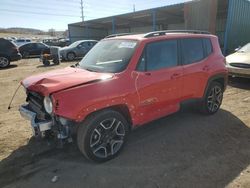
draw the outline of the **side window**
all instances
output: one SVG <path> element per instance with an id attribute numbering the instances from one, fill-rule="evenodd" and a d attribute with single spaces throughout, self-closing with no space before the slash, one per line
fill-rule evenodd
<path id="1" fill-rule="evenodd" d="M 146 51 L 145 48 L 140 58 L 139 62 L 137 66 L 137 70 L 142 72 L 145 71 L 146 67 L 146 58 L 145 57 Z"/>
<path id="2" fill-rule="evenodd" d="M 88 47 L 88 43 L 87 42 L 83 42 L 78 45 L 78 46 L 83 49 Z"/>
<path id="3" fill-rule="evenodd" d="M 3 39 L 2 41 L 1 39 L 0 46 L 2 48 L 9 48 L 13 47 L 13 45 L 10 41 Z"/>
<path id="4" fill-rule="evenodd" d="M 137 68 L 142 71 L 143 70 L 150 71 L 177 66 L 178 63 L 177 58 L 177 40 L 167 40 L 165 41 L 164 41 L 149 43 L 141 56 L 139 64 Z"/>
<path id="5" fill-rule="evenodd" d="M 31 49 L 35 47 L 35 45 L 34 47 L 32 43 L 30 44 L 26 44 L 26 49 Z"/>
<path id="6" fill-rule="evenodd" d="M 212 46 L 210 39 L 206 38 L 204 38 L 203 41 L 204 46 L 206 55 L 206 57 L 210 55 L 213 51 Z"/>
<path id="7" fill-rule="evenodd" d="M 183 63 L 184 65 L 191 64 L 199 61 L 203 59 L 204 57 L 204 52 L 203 48 L 202 39 L 191 38 L 189 39 L 182 39 L 182 45 Z"/>
<path id="8" fill-rule="evenodd" d="M 40 43 L 39 43 L 35 44 L 37 45 L 37 48 L 42 49 L 46 47 L 42 44 Z"/>
<path id="9" fill-rule="evenodd" d="M 29 48 L 32 49 L 36 49 L 36 44 L 35 43 L 31 43 L 30 45 L 29 43 Z"/>
<path id="10" fill-rule="evenodd" d="M 90 47 L 93 47 L 96 43 L 97 42 L 91 42 Z"/>

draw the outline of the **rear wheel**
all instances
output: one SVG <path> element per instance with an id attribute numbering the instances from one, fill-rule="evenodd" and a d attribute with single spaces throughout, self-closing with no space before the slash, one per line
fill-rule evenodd
<path id="1" fill-rule="evenodd" d="M 60 64 L 60 60 L 56 58 L 57 59 L 53 59 L 53 63 L 56 65 L 59 65 Z"/>
<path id="2" fill-rule="evenodd" d="M 216 113 L 219 109 L 221 105 L 223 97 L 223 88 L 221 84 L 217 82 L 212 82 L 208 89 L 206 94 L 201 103 L 201 112 L 205 114 L 212 114 Z"/>
<path id="3" fill-rule="evenodd" d="M 73 61 L 75 58 L 75 54 L 73 52 L 69 52 L 67 55 L 67 59 L 70 61 Z"/>
<path id="4" fill-rule="evenodd" d="M 104 162 L 111 159 L 115 157 L 119 154 L 123 147 L 126 141 L 128 133 L 128 124 L 124 117 L 119 113 L 115 111 L 111 110 L 105 110 L 89 116 L 85 122 L 79 127 L 77 134 L 77 138 L 78 146 L 80 150 L 85 156 L 87 158 L 97 162 Z"/>
<path id="5" fill-rule="evenodd" d="M 1 56 L 0 57 L 0 68 L 4 68 L 8 66 L 9 66 L 10 62 L 10 61 L 7 57 Z"/>

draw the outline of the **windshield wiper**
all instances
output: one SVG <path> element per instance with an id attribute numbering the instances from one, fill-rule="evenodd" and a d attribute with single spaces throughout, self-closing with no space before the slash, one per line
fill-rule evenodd
<path id="1" fill-rule="evenodd" d="M 88 68 L 84 67 L 84 69 L 89 71 L 92 72 L 98 72 L 98 71 Z"/>

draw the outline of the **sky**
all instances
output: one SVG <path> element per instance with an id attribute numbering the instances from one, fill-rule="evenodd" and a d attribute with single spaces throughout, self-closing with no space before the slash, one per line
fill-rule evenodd
<path id="1" fill-rule="evenodd" d="M 69 23 L 79 22 L 82 20 L 81 15 L 81 0 L 0 0 L 0 28 L 18 27 L 33 28 L 42 30 L 46 31 L 52 28 L 58 31 L 63 31 L 67 29 Z M 89 20 L 104 17 L 126 13 L 133 12 L 134 5 L 136 11 L 158 7 L 172 4 L 181 3 L 188 0 L 83 0 L 83 4 L 84 20 Z"/>

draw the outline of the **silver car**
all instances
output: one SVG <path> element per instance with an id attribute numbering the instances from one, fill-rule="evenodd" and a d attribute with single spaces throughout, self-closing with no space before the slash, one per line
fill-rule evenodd
<path id="1" fill-rule="evenodd" d="M 249 43 L 244 46 L 238 49 L 236 49 L 236 52 L 226 57 L 227 67 L 230 75 L 239 77 L 243 77 L 250 78 L 250 43 Z"/>
<path id="2" fill-rule="evenodd" d="M 60 55 L 63 60 L 67 60 L 71 61 L 77 58 L 82 57 L 99 41 L 93 40 L 81 40 L 73 43 L 69 46 L 64 47 L 60 49 Z"/>

